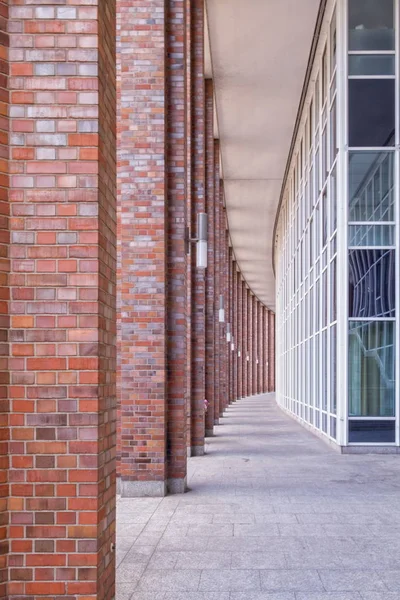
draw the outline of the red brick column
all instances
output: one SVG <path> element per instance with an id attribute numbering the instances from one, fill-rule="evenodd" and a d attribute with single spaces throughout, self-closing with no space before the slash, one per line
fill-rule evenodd
<path id="1" fill-rule="evenodd" d="M 192 103 L 192 25 L 191 21 L 192 9 L 191 2 L 186 1 L 186 33 L 185 37 L 186 49 L 185 71 L 186 75 L 186 129 L 187 133 L 186 138 L 186 207 L 187 215 L 186 224 L 190 231 L 191 236 L 194 237 L 196 233 L 191 231 L 191 224 L 192 198 Z M 186 257 L 187 280 L 186 291 L 186 346 L 187 350 L 186 363 L 186 410 L 187 414 L 186 418 L 187 426 L 186 436 L 187 456 L 191 456 L 191 394 L 192 386 L 191 382 L 192 366 L 192 350 L 191 346 L 192 328 L 191 318 L 192 296 L 192 256 L 189 252 Z"/>
<path id="2" fill-rule="evenodd" d="M 266 307 L 264 311 L 265 327 L 265 369 L 264 386 L 264 390 L 266 393 L 269 392 L 269 373 L 270 369 L 269 364 L 269 312 Z"/>
<path id="3" fill-rule="evenodd" d="M 273 347 L 273 338 L 272 334 L 273 326 L 273 316 L 271 311 L 268 311 L 268 392 L 273 392 L 273 362 L 274 358 Z"/>
<path id="4" fill-rule="evenodd" d="M 9 373 L 8 357 L 9 353 L 8 335 L 9 325 L 9 283 L 8 279 L 9 267 L 9 192 L 8 162 L 9 154 L 9 123 L 7 118 L 9 109 L 8 77 L 9 73 L 8 54 L 9 39 L 7 31 L 8 17 L 8 2 L 1 1 L 0 6 L 2 18 L 0 22 L 0 135 L 0 293 L 0 453 L 0 598 L 7 598 L 7 574 L 9 542 L 7 534 L 9 521 L 8 504 L 9 489 L 8 482 L 9 454 L 9 418 L 14 419 L 13 415 L 8 416 L 10 411 L 8 395 Z M 23 70 L 24 64 L 18 67 Z"/>
<path id="5" fill-rule="evenodd" d="M 258 362 L 259 360 L 258 368 L 257 391 L 258 395 L 262 393 L 262 388 L 263 366 L 263 307 L 259 301 L 258 306 Z"/>
<path id="6" fill-rule="evenodd" d="M 167 354 L 167 488 L 170 493 L 183 493 L 186 488 L 187 455 L 186 438 L 186 416 L 187 394 L 186 385 L 187 345 L 186 326 L 188 317 L 186 298 L 187 289 L 186 248 L 185 238 L 186 234 L 187 210 L 185 205 L 186 179 L 186 104 L 187 96 L 184 70 L 176 70 L 184 64 L 186 47 L 184 43 L 186 27 L 186 0 L 174 0 L 167 3 L 166 18 L 167 61 L 166 66 L 167 117 L 166 173 L 168 190 L 167 195 L 168 218 L 167 227 Z"/>
<path id="7" fill-rule="evenodd" d="M 238 397 L 237 387 L 238 385 L 238 372 L 237 349 L 238 338 L 237 331 L 237 272 L 236 261 L 232 261 L 232 323 L 233 337 L 233 349 L 231 353 L 231 356 L 233 368 L 233 389 L 232 400 L 236 401 Z"/>
<path id="8" fill-rule="evenodd" d="M 228 358 L 228 353 L 226 337 L 227 324 L 229 321 L 229 300 L 227 282 L 228 269 L 226 241 L 226 213 L 223 204 L 223 183 L 221 180 L 220 193 L 220 248 L 221 264 L 220 268 L 221 288 L 221 292 L 224 297 L 225 311 L 225 321 L 224 326 L 221 330 L 221 334 L 220 338 L 221 342 L 220 366 L 221 380 L 220 415 L 222 416 L 228 402 L 229 369 Z"/>
<path id="9" fill-rule="evenodd" d="M 247 398 L 248 394 L 248 363 L 247 359 L 248 353 L 248 305 L 247 290 L 246 285 L 244 281 L 242 281 L 242 342 L 243 348 L 242 352 L 243 362 L 243 379 L 242 396 Z"/>
<path id="10" fill-rule="evenodd" d="M 204 70 L 204 0 L 193 0 L 192 7 L 191 24 L 192 28 L 191 35 L 192 87 L 191 91 L 192 105 L 192 232 L 196 231 L 197 214 L 206 210 L 205 194 L 205 93 Z M 196 253 L 192 250 L 192 353 L 191 434 L 191 452 L 193 456 L 204 455 L 205 417 L 204 409 L 205 389 L 205 357 L 206 353 L 205 326 L 206 294 L 205 271 L 196 268 Z"/>
<path id="11" fill-rule="evenodd" d="M 10 506 L 12 513 L 9 598 L 61 597 L 110 600 L 114 597 L 115 463 L 115 253 L 116 231 L 115 198 L 115 4 L 110 1 L 88 4 L 78 2 L 56 6 L 22 2 L 10 10 L 11 52 L 11 156 L 11 272 L 10 276 L 12 325 L 10 370 L 11 430 Z"/>
<path id="12" fill-rule="evenodd" d="M 187 214 L 185 203 L 186 177 L 186 90 L 185 69 L 178 69 L 185 61 L 186 1 L 179 0 L 169 3 L 158 0 L 150 6 L 142 0 L 119 0 L 120 62 L 118 135 L 119 139 L 119 295 L 120 325 L 119 343 L 120 363 L 121 434 L 120 491 L 125 496 L 148 495 L 165 495 L 167 482 L 171 492 L 184 492 L 186 473 L 186 364 L 187 282 L 185 241 Z M 136 35 L 139 27 L 142 35 Z"/>
<path id="13" fill-rule="evenodd" d="M 271 358 L 272 356 L 271 363 L 271 391 L 275 391 L 276 387 L 275 370 L 275 313 L 271 312 L 270 330 L 271 346 Z"/>
<path id="14" fill-rule="evenodd" d="M 253 297 L 253 395 L 257 394 L 258 369 L 259 368 L 258 359 L 258 301 L 254 295 Z"/>
<path id="15" fill-rule="evenodd" d="M 238 386 L 237 391 L 239 399 L 243 397 L 243 321 L 242 312 L 243 308 L 242 285 L 242 278 L 241 273 L 238 273 L 237 280 L 237 339 L 236 350 L 238 369 Z"/>
<path id="16" fill-rule="evenodd" d="M 250 396 L 252 395 L 252 389 L 253 367 L 253 357 L 252 334 L 252 325 L 253 313 L 252 309 L 253 307 L 252 296 L 249 290 L 247 288 L 247 310 L 248 332 L 248 354 L 249 358 L 248 365 L 248 386 L 247 395 Z"/>
<path id="17" fill-rule="evenodd" d="M 205 436 L 213 436 L 214 419 L 215 387 L 216 375 L 215 368 L 215 354 L 214 350 L 215 336 L 215 315 L 217 311 L 215 309 L 215 235 L 214 226 L 215 222 L 214 209 L 215 177 L 214 170 L 215 166 L 214 147 L 214 93 L 212 80 L 208 79 L 205 83 L 206 113 L 206 208 L 208 216 L 208 266 L 206 276 L 206 359 L 205 363 L 206 375 L 206 395 L 209 405 L 206 415 Z"/>
<path id="18" fill-rule="evenodd" d="M 266 360 L 265 355 L 265 349 L 266 351 L 265 342 L 266 344 L 265 335 L 265 306 L 261 305 L 260 310 L 261 324 L 260 322 L 261 332 L 261 347 L 260 364 L 261 368 L 260 377 L 260 389 L 261 393 L 265 393 L 264 385 L 265 377 Z"/>
<path id="19" fill-rule="evenodd" d="M 233 264 L 232 249 L 229 243 L 229 233 L 227 230 L 228 265 L 228 283 L 229 305 L 229 315 L 228 322 L 230 323 L 231 337 L 231 341 L 233 334 L 233 282 Z M 232 341 L 227 344 L 228 355 L 229 373 L 229 404 L 233 403 L 234 387 L 234 374 L 233 353 L 231 349 Z"/>
<path id="20" fill-rule="evenodd" d="M 221 398 L 221 346 L 223 331 L 223 323 L 219 323 L 219 307 L 220 295 L 223 293 L 221 287 L 221 264 L 220 241 L 220 160 L 220 146 L 218 140 L 214 140 L 214 204 L 215 260 L 214 278 L 215 300 L 215 308 L 214 312 L 215 318 L 214 350 L 215 354 L 215 380 L 214 403 L 214 426 L 219 424 Z"/>

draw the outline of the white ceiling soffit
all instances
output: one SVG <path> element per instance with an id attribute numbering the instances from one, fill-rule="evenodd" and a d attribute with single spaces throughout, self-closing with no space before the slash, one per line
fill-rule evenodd
<path id="1" fill-rule="evenodd" d="M 209 77 L 213 73 L 228 217 L 231 237 L 236 258 L 247 282 L 257 297 L 273 310 L 275 306 L 275 282 L 272 263 L 272 240 L 275 217 L 307 67 L 320 0 L 224 0 L 206 0 L 208 27 L 206 38 L 206 72 Z"/>

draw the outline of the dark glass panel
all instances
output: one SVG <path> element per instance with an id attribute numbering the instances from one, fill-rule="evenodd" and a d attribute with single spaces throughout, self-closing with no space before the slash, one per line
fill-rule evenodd
<path id="1" fill-rule="evenodd" d="M 363 249 L 363 250 L 349 250 L 349 318 L 395 317 L 395 250 L 385 250 Z"/>
<path id="2" fill-rule="evenodd" d="M 366 152 L 351 152 L 349 156 L 349 221 L 394 221 L 394 154 L 390 152 Z"/>
<path id="3" fill-rule="evenodd" d="M 330 436 L 335 439 L 336 439 L 336 418 L 332 417 L 330 419 Z"/>
<path id="4" fill-rule="evenodd" d="M 352 76 L 386 75 L 395 75 L 395 55 L 349 55 L 349 75 Z"/>
<path id="5" fill-rule="evenodd" d="M 336 415 L 337 409 L 337 394 L 336 396 L 337 388 L 337 358 L 336 354 L 337 350 L 336 333 L 336 325 L 331 328 L 331 335 L 330 340 L 331 348 L 330 346 L 331 352 L 330 359 L 331 365 L 330 400 L 330 412 Z"/>
<path id="6" fill-rule="evenodd" d="M 349 79 L 349 147 L 385 147 L 394 145 L 395 121 L 395 79 Z"/>
<path id="7" fill-rule="evenodd" d="M 395 431 L 395 421 L 366 420 L 368 421 L 349 421 L 349 443 L 394 443 L 396 438 Z"/>
<path id="8" fill-rule="evenodd" d="M 371 51 L 376 50 L 393 50 L 395 46 L 394 29 L 394 0 L 349 0 L 349 50 Z"/>
<path id="9" fill-rule="evenodd" d="M 381 247 L 388 246 L 395 246 L 395 225 L 351 225 L 349 228 L 349 246 L 377 246 Z"/>
<path id="10" fill-rule="evenodd" d="M 360 322 L 349 322 L 349 416 L 379 416 L 386 417 L 395 415 L 395 349 L 394 342 L 395 322 L 382 321 L 370 322 L 366 321 Z"/>

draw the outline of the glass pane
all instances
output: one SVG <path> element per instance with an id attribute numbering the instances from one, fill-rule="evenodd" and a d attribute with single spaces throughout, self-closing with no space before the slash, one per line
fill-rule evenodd
<path id="1" fill-rule="evenodd" d="M 381 152 L 351 152 L 349 156 L 349 221 L 394 221 L 394 157 L 393 153 Z"/>
<path id="2" fill-rule="evenodd" d="M 330 116 L 330 164 L 332 165 L 336 157 L 338 151 L 337 144 L 337 115 L 336 98 L 332 105 Z"/>
<path id="3" fill-rule="evenodd" d="M 395 243 L 394 236 L 395 230 L 394 225 L 351 225 L 349 228 L 349 246 L 393 246 Z"/>
<path id="4" fill-rule="evenodd" d="M 349 421 L 349 443 L 395 443 L 395 421 L 380 421 L 368 420 L 366 421 Z"/>
<path id="5" fill-rule="evenodd" d="M 336 258 L 332 261 L 331 266 L 330 274 L 331 282 L 330 288 L 331 298 L 331 312 L 330 316 L 331 318 L 331 322 L 337 321 L 336 320 L 336 265 Z"/>
<path id="6" fill-rule="evenodd" d="M 336 46 L 337 42 L 336 37 L 336 10 L 333 16 L 332 21 L 330 27 L 330 44 L 331 42 L 330 51 L 331 51 L 330 58 L 331 74 L 332 74 L 336 66 Z"/>
<path id="7" fill-rule="evenodd" d="M 330 232 L 332 233 L 336 230 L 337 222 L 337 186 L 336 171 L 336 167 L 332 172 L 330 182 L 331 183 L 330 188 L 330 200 L 331 216 L 330 214 L 331 221 L 331 225 Z"/>
<path id="8" fill-rule="evenodd" d="M 349 55 L 349 75 L 352 76 L 381 75 L 395 75 L 395 59 L 394 55 Z"/>
<path id="9" fill-rule="evenodd" d="M 394 34 L 394 0 L 349 0 L 349 50 L 371 51 L 376 50 L 389 50 L 394 49 L 395 45 Z"/>
<path id="10" fill-rule="evenodd" d="M 349 147 L 385 147 L 394 145 L 395 119 L 395 79 L 349 79 Z"/>
<path id="11" fill-rule="evenodd" d="M 349 322 L 349 416 L 394 416 L 395 412 L 395 351 L 394 342 L 395 322 Z"/>
<path id="12" fill-rule="evenodd" d="M 349 318 L 390 317 L 395 317 L 395 250 L 378 250 L 366 249 L 364 250 L 350 250 L 349 255 Z"/>
<path id="13" fill-rule="evenodd" d="M 332 417 L 330 419 L 330 436 L 334 439 L 336 439 L 336 418 Z"/>
<path id="14" fill-rule="evenodd" d="M 336 370 L 337 362 L 336 351 L 337 347 L 336 334 L 336 326 L 332 326 L 330 334 L 330 357 L 331 369 L 330 392 L 330 410 L 332 414 L 336 414 L 337 410 L 337 394 L 336 396 L 337 388 L 337 374 Z"/>

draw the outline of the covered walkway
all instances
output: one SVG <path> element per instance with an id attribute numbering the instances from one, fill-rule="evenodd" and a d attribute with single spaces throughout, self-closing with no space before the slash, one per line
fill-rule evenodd
<path id="1" fill-rule="evenodd" d="M 236 402 L 228 408 L 213 438 L 208 439 L 206 456 L 189 459 L 189 493 L 163 498 L 120 499 L 118 503 L 117 574 L 117 600 L 398 600 L 400 596 L 400 467 L 398 457 L 387 455 L 340 455 L 282 413 L 276 406 L 272 395 L 259 395 Z"/>

